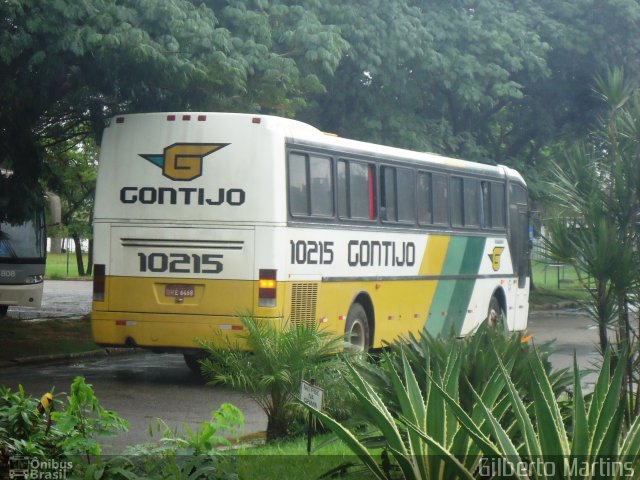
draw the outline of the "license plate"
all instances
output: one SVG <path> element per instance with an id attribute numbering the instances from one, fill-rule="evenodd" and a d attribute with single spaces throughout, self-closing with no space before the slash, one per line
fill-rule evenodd
<path id="1" fill-rule="evenodd" d="M 194 297 L 195 293 L 195 287 L 192 285 L 166 285 L 165 290 L 165 296 L 172 297 Z"/>

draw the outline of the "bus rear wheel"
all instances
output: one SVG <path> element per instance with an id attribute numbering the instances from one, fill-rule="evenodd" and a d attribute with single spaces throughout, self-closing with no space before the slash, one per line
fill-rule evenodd
<path id="1" fill-rule="evenodd" d="M 184 353 L 183 355 L 185 363 L 190 370 L 198 375 L 202 375 L 201 368 L 201 360 L 206 358 L 206 354 L 196 353 Z"/>
<path id="2" fill-rule="evenodd" d="M 357 303 L 354 303 L 349 310 L 347 317 L 345 332 L 345 340 L 355 349 L 361 351 L 366 350 L 369 346 L 369 326 L 367 316 L 365 311 L 361 304 Z"/>
<path id="3" fill-rule="evenodd" d="M 487 316 L 487 323 L 489 328 L 496 331 L 504 329 L 503 314 L 500 304 L 496 296 L 492 296 L 489 306 Z"/>

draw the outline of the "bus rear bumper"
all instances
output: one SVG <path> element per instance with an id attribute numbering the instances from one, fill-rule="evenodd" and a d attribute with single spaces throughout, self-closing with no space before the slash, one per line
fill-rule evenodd
<path id="1" fill-rule="evenodd" d="M 41 305 L 43 283 L 37 283 L 35 284 L 13 285 L 0 285 L 0 305 L 32 307 L 39 308 Z"/>
<path id="2" fill-rule="evenodd" d="M 179 351 L 186 352 L 196 349 L 203 349 L 207 343 L 212 342 L 217 345 L 234 345 L 238 343 L 241 347 L 244 342 L 242 338 L 246 331 L 239 317 L 235 316 L 205 316 L 162 314 L 139 314 L 120 312 L 102 312 L 94 310 L 92 314 L 92 332 L 94 341 L 99 345 L 107 347 L 139 347 L 161 352 L 174 352 Z M 278 316 L 274 321 L 280 321 Z"/>

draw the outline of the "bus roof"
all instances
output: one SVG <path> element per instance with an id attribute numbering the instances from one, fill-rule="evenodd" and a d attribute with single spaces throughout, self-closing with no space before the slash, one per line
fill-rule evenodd
<path id="1" fill-rule="evenodd" d="M 163 117 L 166 121 L 178 123 L 182 121 L 192 120 L 203 121 L 210 117 L 236 119 L 246 118 L 248 124 L 257 124 L 270 130 L 279 132 L 291 143 L 300 144 L 341 151 L 345 153 L 406 161 L 415 163 L 467 171 L 496 177 L 508 177 L 525 185 L 524 179 L 517 171 L 503 165 L 492 165 L 449 157 L 434 153 L 416 151 L 340 137 L 336 134 L 323 132 L 315 127 L 301 121 L 277 116 L 259 114 L 224 112 L 160 112 L 149 113 L 118 115 L 112 120 L 118 123 L 124 123 L 127 118 L 143 117 L 157 120 Z"/>

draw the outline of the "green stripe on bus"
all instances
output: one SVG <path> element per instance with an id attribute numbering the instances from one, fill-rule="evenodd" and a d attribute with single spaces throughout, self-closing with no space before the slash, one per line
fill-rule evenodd
<path id="1" fill-rule="evenodd" d="M 475 278 L 464 280 L 439 280 L 425 327 L 428 333 L 434 336 L 448 333 L 453 330 L 457 336 L 461 331 L 462 327 L 476 282 Z M 474 275 L 478 273 L 484 250 L 486 239 L 481 237 L 453 237 L 449 245 L 441 275 Z"/>

